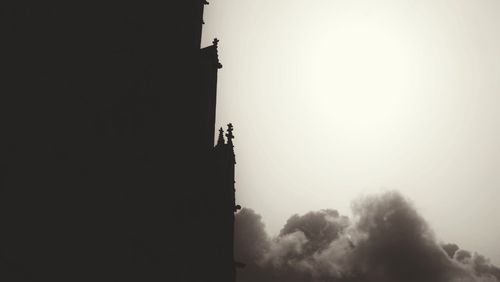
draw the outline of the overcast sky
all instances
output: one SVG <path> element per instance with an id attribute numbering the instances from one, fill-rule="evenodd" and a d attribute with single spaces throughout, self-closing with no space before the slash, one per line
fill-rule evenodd
<path id="1" fill-rule="evenodd" d="M 214 37 L 220 38 L 219 57 L 224 67 L 219 71 L 217 122 L 219 126 L 232 122 L 234 126 L 237 166 L 237 202 L 261 214 L 269 232 L 275 235 L 292 214 L 328 208 L 337 209 L 341 214 L 350 215 L 350 202 L 361 195 L 388 190 L 399 190 L 411 200 L 442 241 L 456 243 L 465 249 L 480 252 L 500 265 L 500 87 L 500 0 L 213 0 L 205 7 L 204 46 L 211 44 Z"/>

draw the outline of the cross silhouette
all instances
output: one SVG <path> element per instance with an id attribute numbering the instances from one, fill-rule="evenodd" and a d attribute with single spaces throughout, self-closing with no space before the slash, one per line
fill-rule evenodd
<path id="1" fill-rule="evenodd" d="M 213 43 L 214 46 L 218 46 L 218 44 L 219 40 L 216 38 L 214 38 Z"/>

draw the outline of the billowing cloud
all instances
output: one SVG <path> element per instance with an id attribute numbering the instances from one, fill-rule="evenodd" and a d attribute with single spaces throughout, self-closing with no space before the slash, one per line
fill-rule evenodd
<path id="1" fill-rule="evenodd" d="M 482 256 L 461 249 L 455 244 L 439 244 L 425 221 L 416 211 L 409 201 L 396 191 L 382 194 L 361 198 L 353 203 L 353 219 L 342 216 L 335 210 L 325 210 L 310 212 L 304 215 L 293 215 L 285 224 L 278 236 L 271 238 L 265 233 L 261 217 L 249 209 L 243 209 L 236 217 L 235 244 L 235 256 L 237 260 L 246 263 L 247 267 L 238 271 L 238 282 L 279 282 L 283 281 L 294 282 L 354 281 L 359 282 L 471 282 L 500 282 L 500 269 L 494 266 Z"/>

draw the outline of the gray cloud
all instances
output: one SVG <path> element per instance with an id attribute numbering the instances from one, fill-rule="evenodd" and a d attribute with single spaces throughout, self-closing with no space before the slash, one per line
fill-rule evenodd
<path id="1" fill-rule="evenodd" d="M 460 249 L 458 245 L 450 243 L 446 243 L 448 244 L 442 244 L 441 246 L 445 251 L 450 258 L 453 258 L 456 252 Z"/>
<path id="2" fill-rule="evenodd" d="M 316 282 L 330 281 L 385 282 L 496 282 L 500 281 L 500 269 L 494 266 L 483 256 L 459 249 L 455 244 L 439 244 L 425 221 L 402 195 L 395 191 L 382 194 L 361 198 L 353 203 L 353 219 L 342 216 L 335 210 L 325 210 L 310 212 L 304 215 L 293 215 L 285 224 L 278 236 L 271 238 L 265 233 L 261 217 L 249 209 L 244 209 L 236 215 L 235 246 L 235 256 L 237 260 L 246 263 L 247 267 L 238 271 L 238 281 L 243 282 L 259 281 Z"/>

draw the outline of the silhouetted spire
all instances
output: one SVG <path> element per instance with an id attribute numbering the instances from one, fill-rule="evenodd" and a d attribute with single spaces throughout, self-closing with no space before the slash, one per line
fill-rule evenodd
<path id="1" fill-rule="evenodd" d="M 216 38 L 215 37 L 212 43 L 214 44 L 212 45 L 215 49 L 215 55 L 216 61 L 216 65 L 218 69 L 222 68 L 222 65 L 219 60 L 218 55 L 218 44 L 220 40 Z"/>
<path id="2" fill-rule="evenodd" d="M 234 136 L 232 132 L 233 132 L 233 126 L 231 122 L 230 124 L 229 122 L 227 131 L 226 135 L 227 139 L 228 139 L 227 144 L 233 146 L 232 138 L 233 140 L 234 138 Z"/>
<path id="3" fill-rule="evenodd" d="M 212 40 L 212 45 L 206 47 L 201 50 L 203 55 L 209 60 L 212 60 L 215 68 L 220 69 L 222 68 L 222 65 L 219 60 L 218 55 L 218 45 L 220 41 L 216 38 L 214 38 L 213 42 Z"/>
<path id="4" fill-rule="evenodd" d="M 223 134 L 224 132 L 222 128 L 222 126 L 219 130 L 219 134 L 217 144 L 216 146 L 221 146 L 225 144 L 224 134 Z"/>

